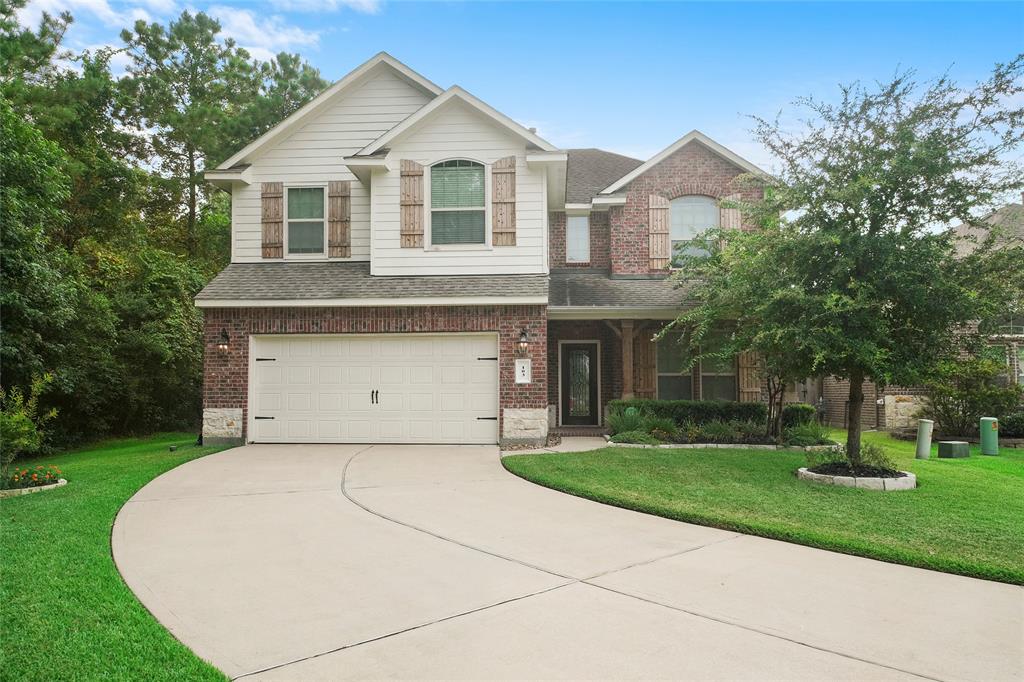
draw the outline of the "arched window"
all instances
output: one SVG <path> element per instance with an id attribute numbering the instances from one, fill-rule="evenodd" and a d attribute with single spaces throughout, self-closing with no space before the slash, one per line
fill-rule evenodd
<path id="1" fill-rule="evenodd" d="M 714 198 L 698 195 L 680 196 L 670 202 L 670 235 L 673 255 L 684 254 L 703 254 L 707 251 L 693 242 L 708 228 L 719 227 L 719 204 Z"/>
<path id="2" fill-rule="evenodd" d="M 435 245 L 456 244 L 485 244 L 485 191 L 484 166 L 477 162 L 459 159 L 442 162 L 432 166 L 430 170 L 431 222 L 431 243 Z"/>

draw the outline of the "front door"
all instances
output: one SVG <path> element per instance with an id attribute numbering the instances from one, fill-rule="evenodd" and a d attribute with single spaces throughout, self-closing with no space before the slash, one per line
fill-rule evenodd
<path id="1" fill-rule="evenodd" d="M 561 424 L 566 425 L 599 425 L 598 376 L 598 345 L 593 342 L 562 343 L 561 350 Z"/>

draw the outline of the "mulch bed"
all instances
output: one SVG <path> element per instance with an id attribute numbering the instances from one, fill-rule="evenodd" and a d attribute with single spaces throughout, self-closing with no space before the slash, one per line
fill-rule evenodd
<path id="1" fill-rule="evenodd" d="M 813 467 L 809 470 L 814 473 L 825 475 L 867 478 L 898 478 L 906 476 L 905 472 L 885 468 L 869 466 L 863 466 L 852 467 L 848 464 L 844 462 L 832 462 Z"/>

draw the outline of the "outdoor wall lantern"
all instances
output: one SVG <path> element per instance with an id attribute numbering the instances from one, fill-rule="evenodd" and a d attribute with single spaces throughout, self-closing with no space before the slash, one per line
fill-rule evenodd
<path id="1" fill-rule="evenodd" d="M 524 355 L 527 353 L 529 346 L 529 336 L 527 330 L 523 328 L 520 334 L 517 345 L 518 350 L 520 354 Z"/>
<path id="2" fill-rule="evenodd" d="M 228 350 L 230 338 L 228 332 L 225 328 L 221 330 L 219 340 L 217 346 L 218 350 L 224 352 Z"/>

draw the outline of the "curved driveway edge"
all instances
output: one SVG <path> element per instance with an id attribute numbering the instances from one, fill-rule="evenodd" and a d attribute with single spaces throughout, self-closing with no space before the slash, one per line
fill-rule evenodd
<path id="1" fill-rule="evenodd" d="M 286 679 L 442 678 L 902 679 L 906 678 L 1008 680 L 1024 677 L 1024 590 L 1018 587 L 888 564 L 644 515 L 565 495 L 516 478 L 501 468 L 497 448 L 469 446 L 258 445 L 234 449 L 189 462 L 155 479 L 127 502 L 116 519 L 112 541 L 115 560 L 130 588 L 168 629 L 198 654 L 235 678 Z"/>

